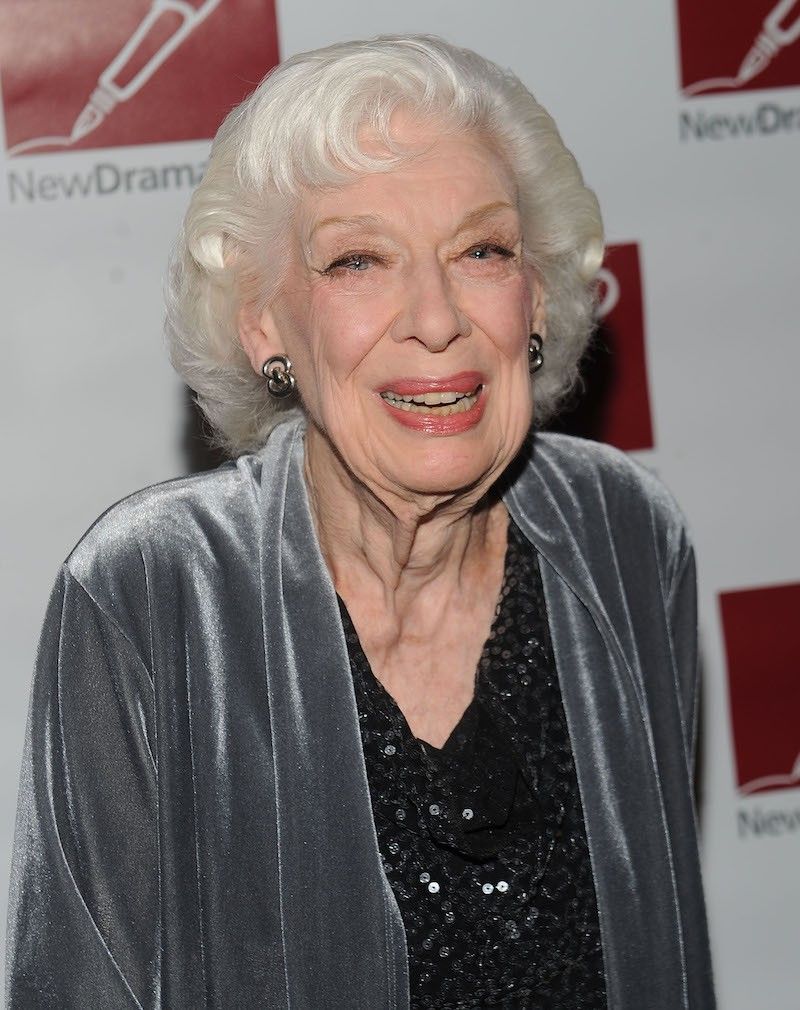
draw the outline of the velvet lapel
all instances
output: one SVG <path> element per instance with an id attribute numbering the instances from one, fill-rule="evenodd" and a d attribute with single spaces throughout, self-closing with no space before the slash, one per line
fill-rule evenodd
<path id="1" fill-rule="evenodd" d="M 560 463 L 564 453 L 552 453 L 546 436 L 536 438 L 531 460 L 504 496 L 511 515 L 539 552 L 553 646 L 578 776 L 597 895 L 609 1007 L 620 1010 L 675 1010 L 689 1005 L 680 916 L 677 903 L 672 850 L 640 669 L 635 651 L 629 647 L 630 605 L 619 580 L 618 528 L 613 528 L 603 507 L 603 488 L 576 490 Z"/>
<path id="2" fill-rule="evenodd" d="M 349 663 L 334 589 L 318 545 L 303 478 L 303 422 L 290 420 L 274 430 L 263 453 L 262 489 L 264 523 L 262 566 L 264 642 L 273 742 L 279 854 L 279 889 L 287 1007 L 407 1008 L 409 1004 L 405 933 L 395 899 L 382 868 L 374 826 Z"/>

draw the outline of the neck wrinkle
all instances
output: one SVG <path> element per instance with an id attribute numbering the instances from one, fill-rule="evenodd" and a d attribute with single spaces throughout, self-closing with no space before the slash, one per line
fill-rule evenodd
<path id="1" fill-rule="evenodd" d="M 338 594 L 346 601 L 368 586 L 370 592 L 381 595 L 388 612 L 400 613 L 433 584 L 458 592 L 475 567 L 499 549 L 504 555 L 508 514 L 500 497 L 482 494 L 479 488 L 451 498 L 418 502 L 385 502 L 348 472 L 341 460 L 329 451 L 334 466 L 327 467 L 327 479 L 320 479 L 307 440 L 304 468 L 311 509 L 323 555 Z"/>

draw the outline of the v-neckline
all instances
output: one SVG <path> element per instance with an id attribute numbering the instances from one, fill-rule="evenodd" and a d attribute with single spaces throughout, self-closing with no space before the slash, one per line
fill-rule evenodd
<path id="1" fill-rule="evenodd" d="M 345 602 L 337 592 L 336 597 L 345 630 L 350 629 L 353 635 L 347 636 L 357 650 L 357 657 L 360 666 L 394 716 L 393 721 L 399 726 L 405 741 L 419 747 L 430 761 L 445 760 L 453 756 L 455 737 L 466 728 L 465 724 L 474 723 L 477 715 L 477 708 L 482 702 L 486 684 L 486 675 L 489 659 L 488 649 L 496 634 L 496 630 L 502 616 L 502 608 L 507 595 L 507 586 L 512 538 L 519 535 L 514 521 L 509 514 L 502 583 L 489 633 L 485 641 L 476 667 L 473 694 L 469 702 L 443 744 L 439 747 L 415 735 L 398 702 L 374 673 L 361 644 L 359 636 Z"/>
<path id="2" fill-rule="evenodd" d="M 374 673 L 362 646 L 353 622 L 345 603 L 337 593 L 337 598 L 349 646 L 355 650 L 355 655 L 351 655 L 351 662 L 354 658 L 361 669 L 392 714 L 392 720 L 400 729 L 405 742 L 419 746 L 426 756 L 446 756 L 452 746 L 453 739 L 470 717 L 478 701 L 478 691 L 481 680 L 480 673 L 481 661 L 476 671 L 475 685 L 472 697 L 441 747 L 432 744 L 415 735 L 412 730 L 404 713 L 396 700 Z M 352 635 L 347 635 L 348 626 L 352 631 Z"/>

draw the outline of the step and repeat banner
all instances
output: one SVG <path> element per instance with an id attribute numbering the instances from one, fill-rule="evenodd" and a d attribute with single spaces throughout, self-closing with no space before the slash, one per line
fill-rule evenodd
<path id="1" fill-rule="evenodd" d="M 103 508 L 138 487 L 211 463 L 188 394 L 168 368 L 161 332 L 161 294 L 168 251 L 220 120 L 280 58 L 338 40 L 399 32 L 434 32 L 512 68 L 553 114 L 603 207 L 609 243 L 600 283 L 598 335 L 585 367 L 586 395 L 559 423 L 562 429 L 607 441 L 630 453 L 670 486 L 687 514 L 698 553 L 704 685 L 698 784 L 705 876 L 720 1006 L 725 1010 L 798 1010 L 800 1003 L 800 491 L 797 412 L 800 369 L 800 248 L 797 211 L 800 174 L 800 0 L 680 0 L 538 1 L 405 0 L 404 5 L 255 0 L 0 0 L 0 77 L 3 145 L 0 154 L 0 325 L 2 329 L 4 439 L 0 776 L 0 863 L 8 868 L 30 675 L 46 600 L 60 560 Z"/>

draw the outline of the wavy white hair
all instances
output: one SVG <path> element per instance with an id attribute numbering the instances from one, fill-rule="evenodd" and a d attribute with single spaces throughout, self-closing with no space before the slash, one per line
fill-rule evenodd
<path id="1" fill-rule="evenodd" d="M 292 57 L 271 71 L 254 92 L 225 119 L 214 141 L 204 178 L 192 197 L 171 261 L 167 292 L 166 331 L 173 365 L 192 389 L 213 430 L 214 441 L 233 455 L 260 447 L 287 407 L 267 394 L 264 380 L 254 372 L 238 340 L 237 313 L 244 300 L 264 307 L 280 286 L 286 228 L 303 188 L 343 185 L 360 173 L 390 171 L 406 155 L 393 140 L 389 124 L 395 109 L 409 109 L 451 131 L 478 132 L 500 151 L 515 174 L 526 255 L 543 281 L 547 310 L 545 365 L 535 376 L 536 422 L 551 416 L 577 379 L 578 363 L 593 329 L 594 279 L 603 257 L 603 234 L 599 207 L 551 118 L 515 75 L 474 53 L 430 36 L 410 35 L 341 43 Z M 386 147 L 386 157 L 368 157 L 358 146 L 359 129 L 369 125 Z"/>

